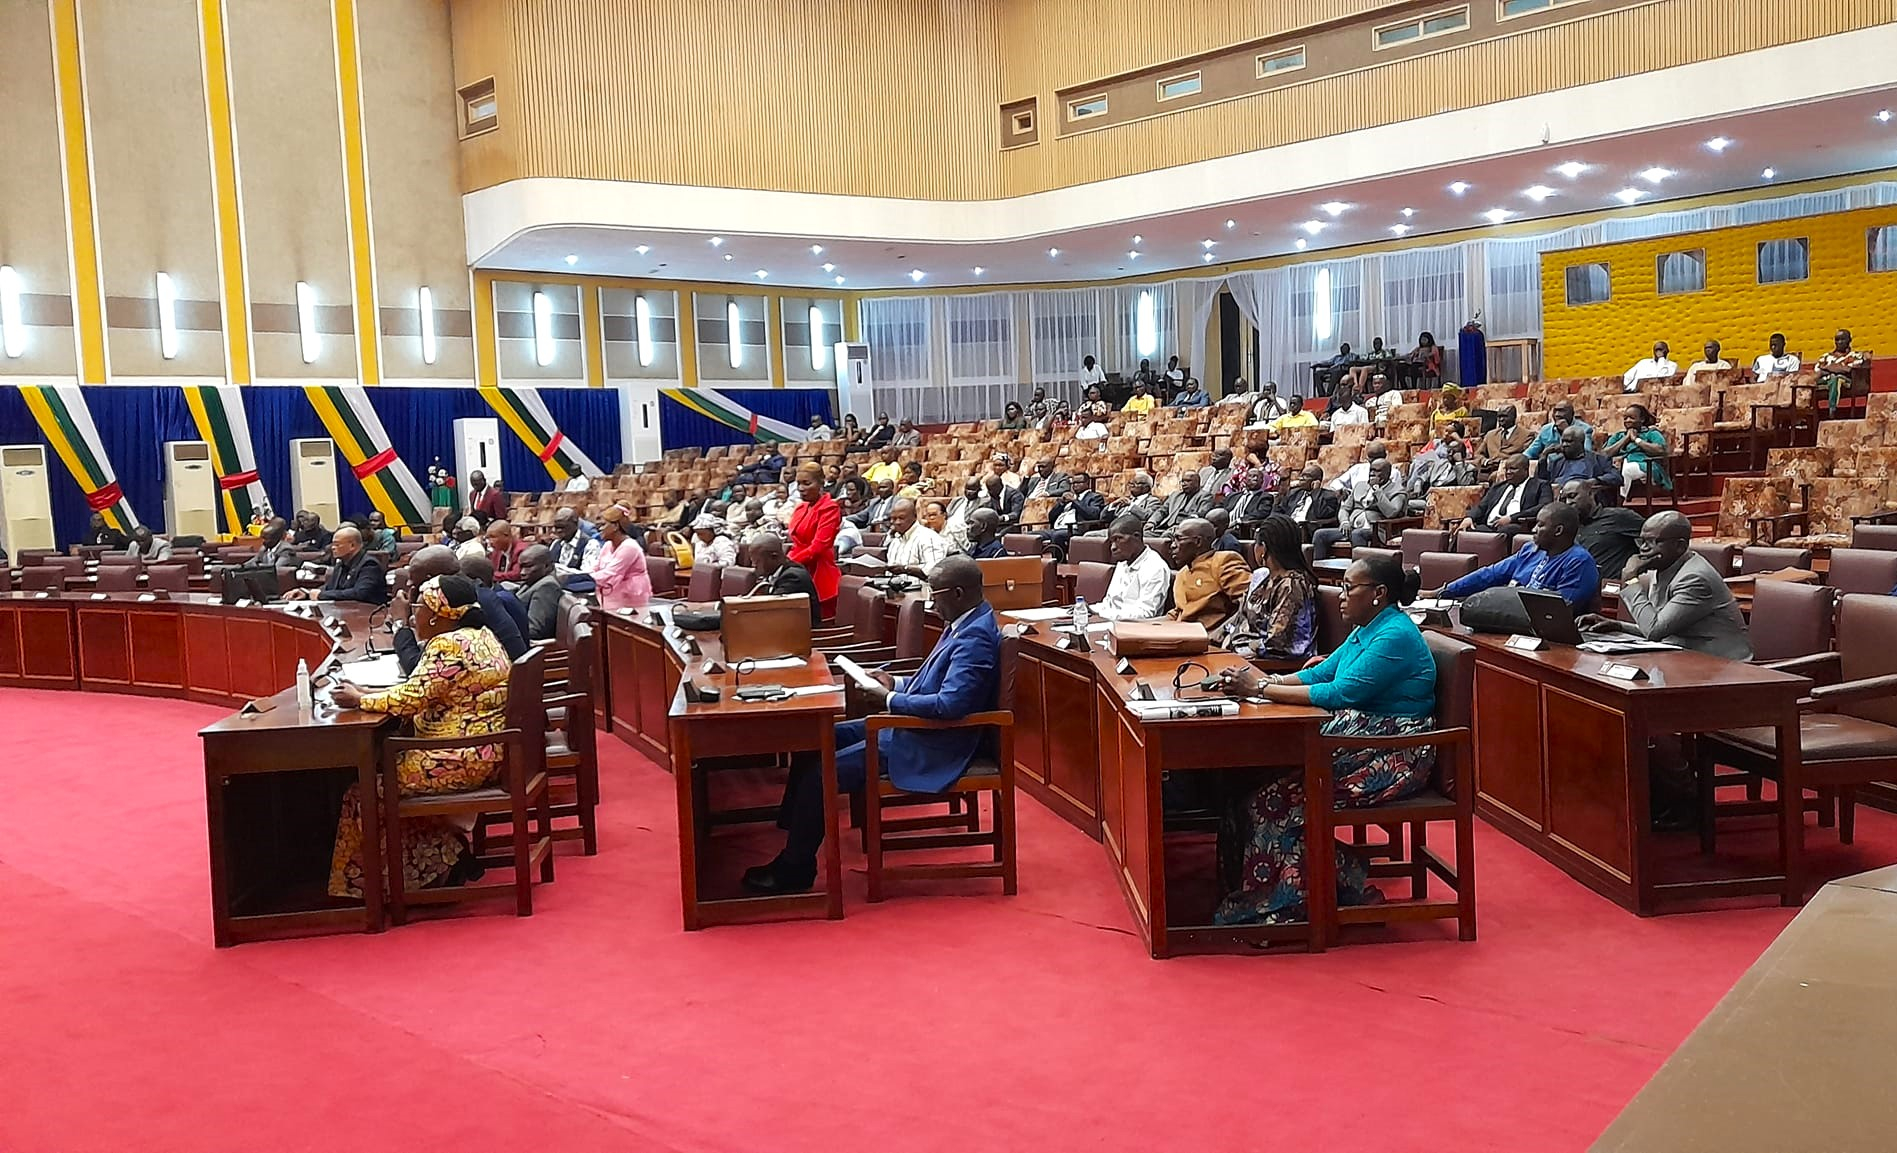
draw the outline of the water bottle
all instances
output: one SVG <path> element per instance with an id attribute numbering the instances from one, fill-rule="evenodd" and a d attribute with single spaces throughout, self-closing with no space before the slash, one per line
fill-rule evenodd
<path id="1" fill-rule="evenodd" d="M 1072 608 L 1071 621 L 1071 626 L 1075 634 L 1084 636 L 1090 620 L 1088 607 L 1085 598 L 1078 595 Z"/>
<path id="2" fill-rule="evenodd" d="M 314 704 L 312 682 L 307 660 L 299 659 L 296 674 L 296 693 L 298 709 L 303 713 L 311 712 Z"/>

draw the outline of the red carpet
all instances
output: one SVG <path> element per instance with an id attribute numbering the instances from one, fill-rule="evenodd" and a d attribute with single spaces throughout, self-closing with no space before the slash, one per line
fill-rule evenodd
<path id="1" fill-rule="evenodd" d="M 992 884 L 866 906 L 854 850 L 847 919 L 680 931 L 671 778 L 607 739 L 600 857 L 565 856 L 527 921 L 489 909 L 386 932 L 211 948 L 198 727 L 220 712 L 173 701 L 0 690 L 0 757 L 10 786 L 0 822 L 5 947 L 0 949 L 0 1150 L 19 1151 L 436 1150 L 922 1151 L 927 1150 L 1583 1150 L 1791 916 L 1772 906 L 1640 920 L 1597 898 L 1484 825 L 1479 836 L 1481 941 L 1466 945 L 1433 928 L 1424 940 L 1345 947 L 1327 954 L 1147 960 L 1097 846 L 1029 801 L 1023 805 L 1021 896 L 1004 900 Z M 1860 809 L 1858 846 L 1843 850 L 1828 829 L 1810 835 L 1815 870 L 1826 877 L 1897 861 L 1897 820 Z"/>

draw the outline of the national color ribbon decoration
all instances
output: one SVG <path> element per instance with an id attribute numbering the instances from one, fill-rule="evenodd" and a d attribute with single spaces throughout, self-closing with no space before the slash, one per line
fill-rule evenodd
<path id="1" fill-rule="evenodd" d="M 808 431 L 759 413 L 733 399 L 716 389 L 701 387 L 691 389 L 661 389 L 661 394 L 693 411 L 728 427 L 747 432 L 758 442 L 801 442 Z"/>
<path id="2" fill-rule="evenodd" d="M 183 386 L 184 398 L 201 437 L 209 444 L 229 533 L 243 535 L 256 514 L 270 515 L 272 510 L 259 475 L 241 388 L 231 384 Z"/>
<path id="3" fill-rule="evenodd" d="M 560 430 L 537 390 L 529 387 L 497 386 L 479 386 L 478 392 L 486 402 L 543 464 L 554 481 L 563 482 L 576 475 L 589 477 L 602 476 L 604 472 Z"/>
<path id="4" fill-rule="evenodd" d="M 20 386 L 22 397 L 48 441 L 84 493 L 89 507 L 103 515 L 108 524 L 127 534 L 140 523 L 123 494 L 79 385 Z"/>
<path id="5" fill-rule="evenodd" d="M 380 511 L 389 525 L 416 528 L 429 526 L 430 501 L 406 464 L 400 459 L 361 385 L 306 385 L 303 390 L 376 509 Z"/>

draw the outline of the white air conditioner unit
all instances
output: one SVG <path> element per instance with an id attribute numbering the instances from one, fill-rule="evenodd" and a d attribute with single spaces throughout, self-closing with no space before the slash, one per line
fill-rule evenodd
<path id="1" fill-rule="evenodd" d="M 470 492 L 469 477 L 475 471 L 480 471 L 490 486 L 505 491 L 501 470 L 499 422 L 497 418 L 462 418 L 453 421 L 457 493 L 464 509 Z"/>
<path id="2" fill-rule="evenodd" d="M 52 549 L 55 545 L 45 447 L 36 444 L 0 446 L 0 544 L 13 558 L 26 549 Z"/>
<path id="3" fill-rule="evenodd" d="M 843 414 L 855 415 L 861 426 L 867 429 L 872 424 L 875 412 L 873 385 L 869 346 L 862 342 L 838 342 L 833 349 L 833 361 L 836 370 L 838 413 L 836 417 L 840 429 Z"/>
<path id="4" fill-rule="evenodd" d="M 291 439 L 290 448 L 293 510 L 306 510 L 316 515 L 323 525 L 333 529 L 341 523 L 334 443 L 328 438 Z"/>
<path id="5" fill-rule="evenodd" d="M 165 521 L 167 530 L 172 536 L 194 535 L 214 540 L 219 534 L 219 493 L 208 442 L 194 441 L 165 441 Z"/>

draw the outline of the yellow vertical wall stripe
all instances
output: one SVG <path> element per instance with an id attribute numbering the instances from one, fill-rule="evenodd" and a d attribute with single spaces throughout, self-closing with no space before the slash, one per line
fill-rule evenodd
<path id="1" fill-rule="evenodd" d="M 677 348 L 681 385 L 686 388 L 697 387 L 700 379 L 696 338 L 696 293 L 686 286 L 678 290 L 675 309 L 676 319 Z"/>
<path id="2" fill-rule="evenodd" d="M 582 284 L 578 291 L 582 333 L 585 380 L 589 387 L 600 388 L 606 384 L 605 352 L 603 332 L 603 302 L 601 289 L 595 286 Z"/>
<path id="3" fill-rule="evenodd" d="M 75 335 L 80 383 L 101 385 L 109 380 L 102 271 L 98 237 L 78 0 L 48 0 L 67 218 L 67 230 L 75 312 Z"/>
<path id="4" fill-rule="evenodd" d="M 844 296 L 842 302 L 842 317 L 843 337 L 845 341 L 856 342 L 861 340 L 861 298 L 859 294 L 851 293 Z"/>
<path id="5" fill-rule="evenodd" d="M 493 279 L 492 274 L 476 271 L 472 277 L 472 322 L 474 341 L 476 383 L 484 388 L 499 385 L 497 323 L 494 304 Z"/>
<path id="6" fill-rule="evenodd" d="M 332 9 L 343 161 L 345 204 L 352 256 L 352 283 L 359 380 L 366 385 L 380 384 L 380 321 L 372 235 L 360 79 L 360 57 L 356 0 L 332 0 Z"/>
<path id="7" fill-rule="evenodd" d="M 215 222 L 227 380 L 243 386 L 253 380 L 251 327 L 246 256 L 231 84 L 225 0 L 199 0 L 199 23 L 212 181 L 215 204 Z"/>
<path id="8" fill-rule="evenodd" d="M 770 383 L 773 388 L 782 388 L 786 386 L 786 346 L 783 323 L 782 298 L 772 295 L 767 298 L 767 349 L 770 368 Z"/>

